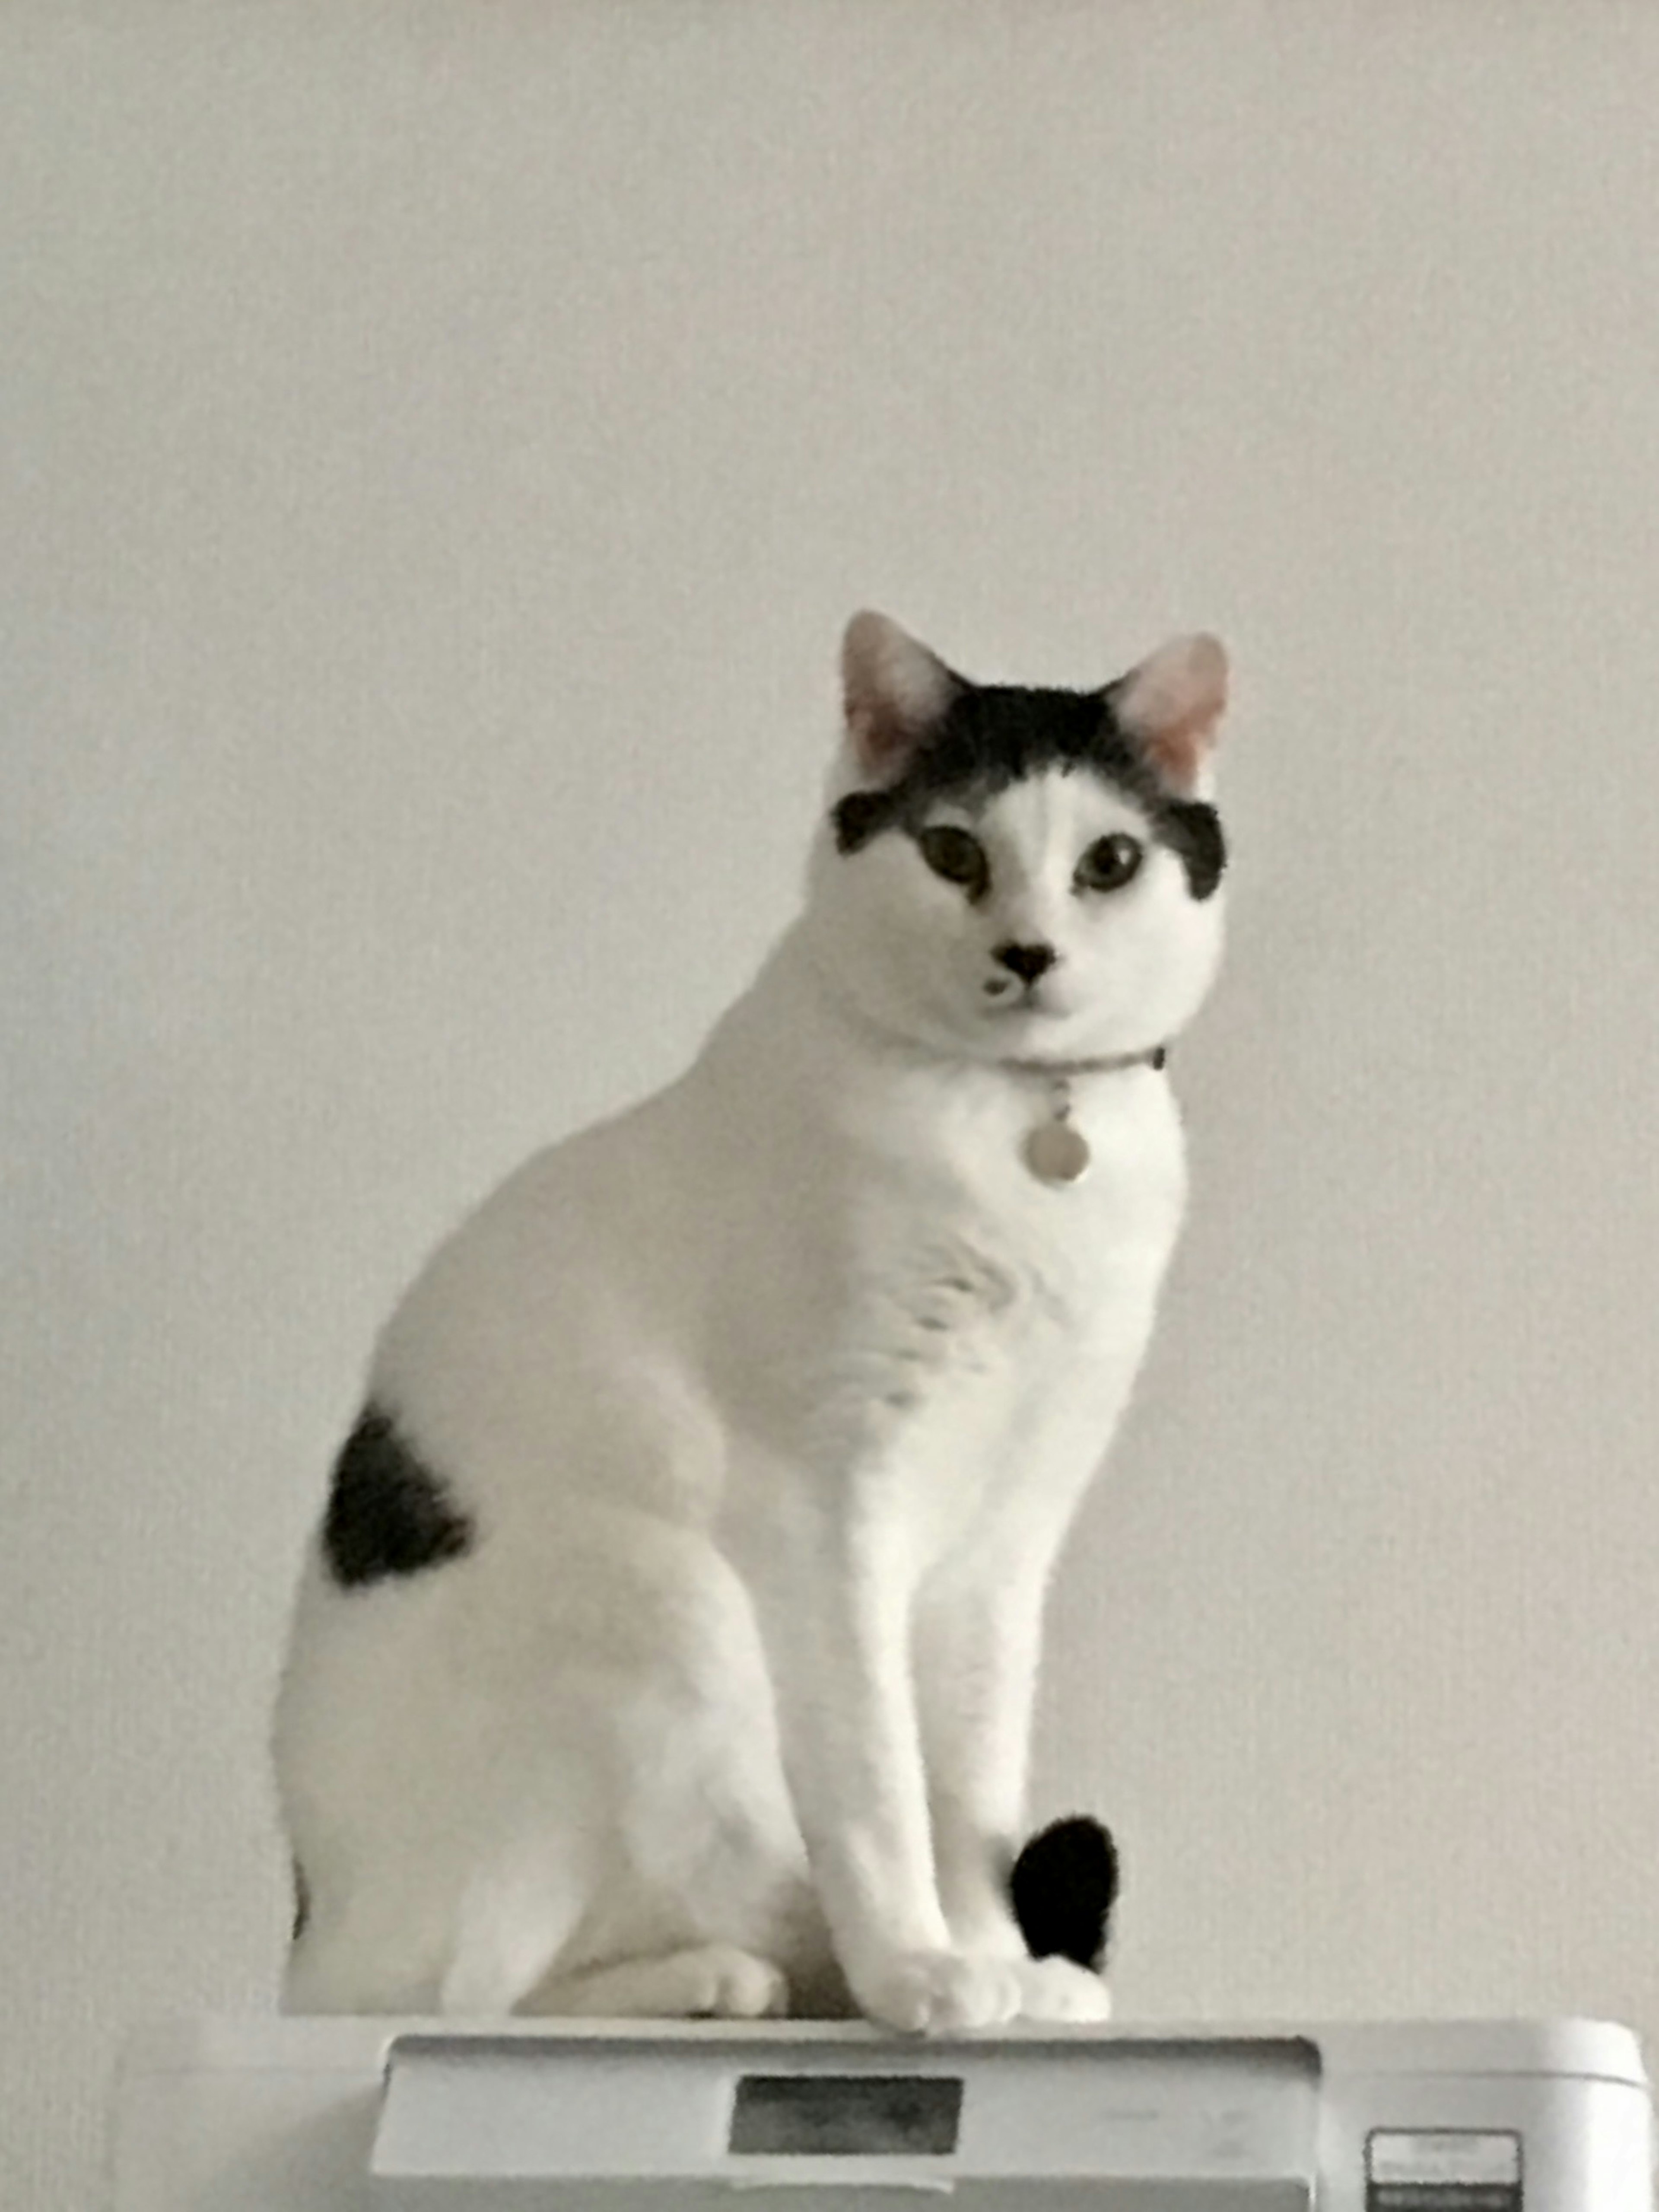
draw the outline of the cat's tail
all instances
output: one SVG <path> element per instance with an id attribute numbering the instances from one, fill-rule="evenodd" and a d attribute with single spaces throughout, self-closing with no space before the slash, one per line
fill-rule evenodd
<path id="1" fill-rule="evenodd" d="M 1015 1863 L 1009 1883 L 1017 1923 L 1033 1959 L 1060 1956 L 1093 1972 L 1101 1969 L 1107 1945 L 1111 1913 L 1121 1887 L 1119 1856 L 1110 1832 L 1097 1820 L 1079 1814 L 1054 1822 L 1027 1842 Z"/>

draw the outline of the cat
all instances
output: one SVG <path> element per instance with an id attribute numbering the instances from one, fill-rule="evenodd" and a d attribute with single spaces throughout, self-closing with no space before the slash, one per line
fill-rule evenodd
<path id="1" fill-rule="evenodd" d="M 1107 1986 L 1080 1959 L 1028 1949 L 1012 1898 L 1044 1596 L 1060 1546 L 1127 1401 L 1185 1204 L 1184 1147 L 1162 1057 L 1206 997 L 1221 953 L 1225 845 L 1210 788 L 1228 668 L 1214 639 L 1178 638 L 1103 689 L 1079 691 L 973 684 L 884 616 L 861 613 L 842 640 L 843 725 L 800 913 L 684 1076 L 648 1100 L 532 1158 L 439 1249 L 389 1321 L 303 1571 L 274 1728 L 278 1789 L 304 1906 L 283 1991 L 289 2011 L 750 2017 L 857 2014 L 910 2033 L 1106 2017 Z"/>

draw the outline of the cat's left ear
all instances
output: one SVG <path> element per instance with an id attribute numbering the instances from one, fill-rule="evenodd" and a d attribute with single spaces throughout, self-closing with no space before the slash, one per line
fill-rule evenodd
<path id="1" fill-rule="evenodd" d="M 855 615 L 848 624 L 842 642 L 842 665 L 847 734 L 861 771 L 887 783 L 900 775 L 908 758 L 939 727 L 964 684 L 939 658 L 885 616 L 868 611 Z"/>
<path id="2" fill-rule="evenodd" d="M 1107 688 L 1106 696 L 1119 728 L 1140 749 L 1166 783 L 1188 794 L 1197 787 L 1213 748 L 1228 696 L 1228 663 L 1224 647 L 1214 636 L 1202 634 L 1175 638 Z"/>

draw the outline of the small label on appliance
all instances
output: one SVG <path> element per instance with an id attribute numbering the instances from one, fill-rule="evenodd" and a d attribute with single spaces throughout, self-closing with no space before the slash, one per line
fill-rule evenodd
<path id="1" fill-rule="evenodd" d="M 1378 2130 L 1368 2137 L 1366 2156 L 1366 2212 L 1522 2212 L 1522 2144 L 1518 2135 L 1510 2132 L 1465 2130 Z"/>

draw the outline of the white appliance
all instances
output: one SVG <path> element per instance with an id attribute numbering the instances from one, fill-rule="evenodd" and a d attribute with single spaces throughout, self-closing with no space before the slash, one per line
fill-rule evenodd
<path id="1" fill-rule="evenodd" d="M 115 2132 L 114 2212 L 925 2212 L 928 2197 L 953 2197 L 963 2212 L 1653 2212 L 1650 2094 L 1636 2039 L 1622 2028 L 1588 2022 L 1357 2024 L 1300 2030 L 1012 2030 L 946 2041 L 896 2039 L 860 2024 L 515 2022 L 496 2027 L 337 2019 L 207 2021 L 145 2031 L 131 2041 L 119 2076 Z"/>

